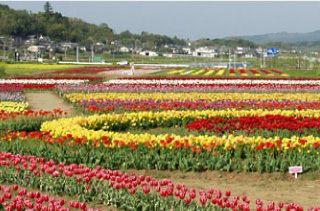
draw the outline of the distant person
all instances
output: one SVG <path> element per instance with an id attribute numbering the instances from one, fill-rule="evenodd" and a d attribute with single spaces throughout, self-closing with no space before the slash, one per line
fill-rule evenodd
<path id="1" fill-rule="evenodd" d="M 20 61 L 20 54 L 16 48 L 15 53 L 15 61 Z"/>
<path id="2" fill-rule="evenodd" d="M 134 67 L 134 63 L 132 62 L 130 63 L 131 71 L 131 75 L 134 75 L 134 69 L 135 71 Z"/>

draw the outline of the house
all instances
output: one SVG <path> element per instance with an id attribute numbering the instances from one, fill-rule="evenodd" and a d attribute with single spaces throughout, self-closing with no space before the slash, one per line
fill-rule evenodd
<path id="1" fill-rule="evenodd" d="M 221 47 L 219 50 L 219 54 L 222 55 L 228 55 L 229 53 L 229 48 L 227 47 Z"/>
<path id="2" fill-rule="evenodd" d="M 218 51 L 215 49 L 210 48 L 206 47 L 202 47 L 195 49 L 195 51 L 193 52 L 193 56 L 208 57 L 215 57 L 219 55 Z"/>
<path id="3" fill-rule="evenodd" d="M 129 51 L 130 50 L 126 47 L 124 46 L 120 48 L 119 51 L 124 53 L 128 53 Z"/>
<path id="4" fill-rule="evenodd" d="M 182 50 L 184 52 L 187 54 L 191 55 L 192 53 L 192 52 L 191 48 L 187 47 L 183 47 Z"/>
<path id="5" fill-rule="evenodd" d="M 158 54 L 156 52 L 152 51 L 143 51 L 139 53 L 140 55 L 149 56 L 158 56 Z"/>
<path id="6" fill-rule="evenodd" d="M 238 55 L 244 55 L 246 53 L 246 49 L 242 47 L 237 47 L 235 53 Z"/>
<path id="7" fill-rule="evenodd" d="M 246 53 L 245 53 L 243 57 L 246 58 L 254 58 L 255 56 L 253 52 L 248 52 Z"/>
<path id="8" fill-rule="evenodd" d="M 46 47 L 44 46 L 39 46 L 33 45 L 31 46 L 30 46 L 26 49 L 30 52 L 37 53 L 38 52 L 47 50 L 46 49 Z"/>

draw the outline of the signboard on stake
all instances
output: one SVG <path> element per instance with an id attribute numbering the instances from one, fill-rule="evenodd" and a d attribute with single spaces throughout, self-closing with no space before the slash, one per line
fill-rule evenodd
<path id="1" fill-rule="evenodd" d="M 295 174 L 295 178 L 297 178 L 297 174 L 300 173 L 304 172 L 303 171 L 302 166 L 291 166 L 293 167 L 289 167 L 289 173 L 294 173 Z"/>
<path id="2" fill-rule="evenodd" d="M 278 53 L 278 49 L 276 48 L 267 48 L 267 55 L 277 55 Z"/>

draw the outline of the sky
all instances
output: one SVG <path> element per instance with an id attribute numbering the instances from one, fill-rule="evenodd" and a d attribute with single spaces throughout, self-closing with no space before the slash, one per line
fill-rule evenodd
<path id="1" fill-rule="evenodd" d="M 127 30 L 133 33 L 140 33 L 144 31 L 155 34 L 167 35 L 171 37 L 176 36 L 180 38 L 194 40 L 201 38 L 223 38 L 231 36 L 256 35 L 281 32 L 297 32 L 302 33 L 320 30 L 320 2 L 314 1 L 307 2 L 303 1 L 205 1 L 198 2 L 196 1 L 87 1 L 49 1 L 52 7 L 54 12 L 59 12 L 65 16 L 79 18 L 87 22 L 97 24 L 105 23 L 117 33 Z M 0 4 L 5 4 L 14 9 L 21 9 L 36 13 L 43 10 L 45 1 L 0 1 Z"/>

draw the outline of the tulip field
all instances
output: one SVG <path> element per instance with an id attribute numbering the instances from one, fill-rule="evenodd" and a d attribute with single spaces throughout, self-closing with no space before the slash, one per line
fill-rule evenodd
<path id="1" fill-rule="evenodd" d="M 292 191 L 292 197 L 283 195 L 284 199 L 274 198 L 272 194 L 267 198 L 260 198 L 247 192 L 245 187 L 233 189 L 231 182 L 227 188 L 211 187 L 208 182 L 220 178 L 203 179 L 201 188 L 195 187 L 192 181 L 187 184 L 180 181 L 174 174 L 187 178 L 191 173 L 202 175 L 211 171 L 217 174 L 252 175 L 287 175 L 297 183 L 302 182 L 288 173 L 290 166 L 302 166 L 304 174 L 318 175 L 320 168 L 320 78 L 293 79 L 281 71 L 251 70 L 247 77 L 237 77 L 248 73 L 242 70 L 205 69 L 201 72 L 189 73 L 193 78 L 181 77 L 185 72 L 181 70 L 170 70 L 166 72 L 174 77 L 130 77 L 107 80 L 97 75 L 101 72 L 100 68 L 75 68 L 65 72 L 61 70 L 48 72 L 49 76 L 45 76 L 45 71 L 32 76 L 0 78 L 0 210 L 51 211 L 69 211 L 152 210 L 156 211 L 241 210 L 267 211 L 272 210 L 320 210 L 320 204 L 315 199 L 314 204 L 306 203 L 297 191 Z M 30 110 L 26 92 L 41 92 L 45 90 L 53 92 L 76 110 L 78 115 L 69 115 L 58 107 L 52 111 L 42 110 Z M 214 77 L 222 71 L 229 71 L 230 77 Z M 72 74 L 85 74 L 90 69 L 91 76 L 66 76 Z M 172 174 L 172 179 L 161 176 L 165 171 L 167 176 Z M 260 187 L 259 192 L 263 192 L 264 188 Z"/>
<path id="2" fill-rule="evenodd" d="M 289 77 L 289 75 L 281 71 L 277 70 L 273 70 L 273 69 L 269 70 L 259 69 L 261 70 L 250 69 L 236 68 L 232 69 L 222 68 L 195 68 L 193 69 L 177 69 L 171 70 L 166 72 L 168 76 L 194 76 L 192 77 L 203 76 L 207 77 L 210 76 L 216 76 L 214 77 L 224 76 L 235 77 L 240 76 L 245 77 L 249 76 L 258 77 Z"/>

